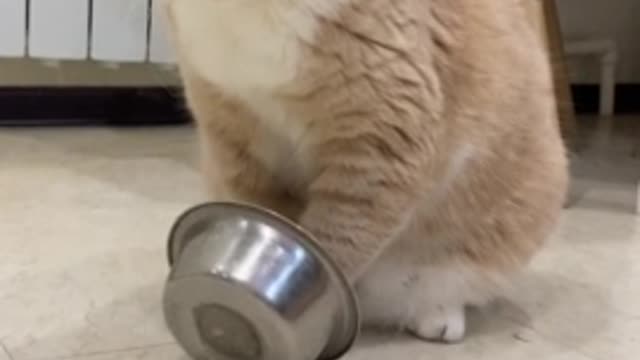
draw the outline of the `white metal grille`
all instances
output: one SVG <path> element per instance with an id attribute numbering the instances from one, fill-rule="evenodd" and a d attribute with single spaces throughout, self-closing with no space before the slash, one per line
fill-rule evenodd
<path id="1" fill-rule="evenodd" d="M 0 0 L 0 57 L 27 57 L 60 60 L 82 60 L 87 59 L 114 62 L 139 62 L 172 63 L 174 58 L 166 39 L 164 27 L 164 14 L 161 8 L 162 0 Z"/>

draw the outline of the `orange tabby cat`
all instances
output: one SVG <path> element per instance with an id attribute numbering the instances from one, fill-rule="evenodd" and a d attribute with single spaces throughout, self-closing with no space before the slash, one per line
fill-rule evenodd
<path id="1" fill-rule="evenodd" d="M 465 305 L 482 303 L 491 297 L 502 282 L 528 262 L 552 230 L 561 209 L 567 186 L 567 163 L 556 120 L 550 70 L 543 46 L 530 27 L 518 0 L 484 1 L 470 0 L 168 0 L 168 11 L 188 101 L 199 127 L 204 165 L 213 198 L 257 203 L 278 210 L 309 229 L 357 287 L 367 323 L 399 325 L 425 339 L 451 342 L 463 339 L 465 331 Z"/>

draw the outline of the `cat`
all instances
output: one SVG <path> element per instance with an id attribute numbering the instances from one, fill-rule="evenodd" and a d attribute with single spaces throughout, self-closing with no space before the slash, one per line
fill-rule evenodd
<path id="1" fill-rule="evenodd" d="M 568 184 L 567 157 L 559 132 L 550 66 L 544 45 L 531 26 L 519 0 L 486 1 L 468 0 L 168 0 L 166 4 L 171 37 L 174 42 L 187 102 L 197 124 L 204 173 L 213 200 L 243 201 L 274 209 L 307 228 L 357 288 L 366 325 L 399 326 L 424 340 L 452 342 L 465 338 L 465 306 L 486 304 L 542 247 L 560 216 Z"/>

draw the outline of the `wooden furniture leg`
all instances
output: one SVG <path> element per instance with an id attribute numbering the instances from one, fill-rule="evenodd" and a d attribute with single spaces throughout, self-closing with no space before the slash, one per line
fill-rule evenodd
<path id="1" fill-rule="evenodd" d="M 523 5 L 530 15 L 531 22 L 538 30 L 546 44 L 548 49 L 553 70 L 553 80 L 557 103 L 557 108 L 560 128 L 564 139 L 568 147 L 573 147 L 573 142 L 577 126 L 571 93 L 568 71 L 564 50 L 563 39 L 555 0 L 522 0 Z"/>

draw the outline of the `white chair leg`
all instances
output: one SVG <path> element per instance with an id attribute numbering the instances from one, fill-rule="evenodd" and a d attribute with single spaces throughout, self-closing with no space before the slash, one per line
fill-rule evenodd
<path id="1" fill-rule="evenodd" d="M 635 212 L 640 215 L 640 183 L 639 181 L 636 190 L 636 195 Z"/>
<path id="2" fill-rule="evenodd" d="M 587 39 L 578 41 L 569 41 L 565 47 L 568 56 L 594 56 L 600 59 L 601 72 L 600 81 L 600 97 L 599 112 L 601 116 L 611 116 L 614 114 L 615 98 L 616 72 L 618 57 L 617 46 L 615 42 L 609 39 Z"/>
<path id="3" fill-rule="evenodd" d="M 614 115 L 615 99 L 616 71 L 617 63 L 617 53 L 614 47 L 610 47 L 607 52 L 603 54 L 601 62 L 601 73 L 600 96 L 600 116 L 610 116 Z"/>

